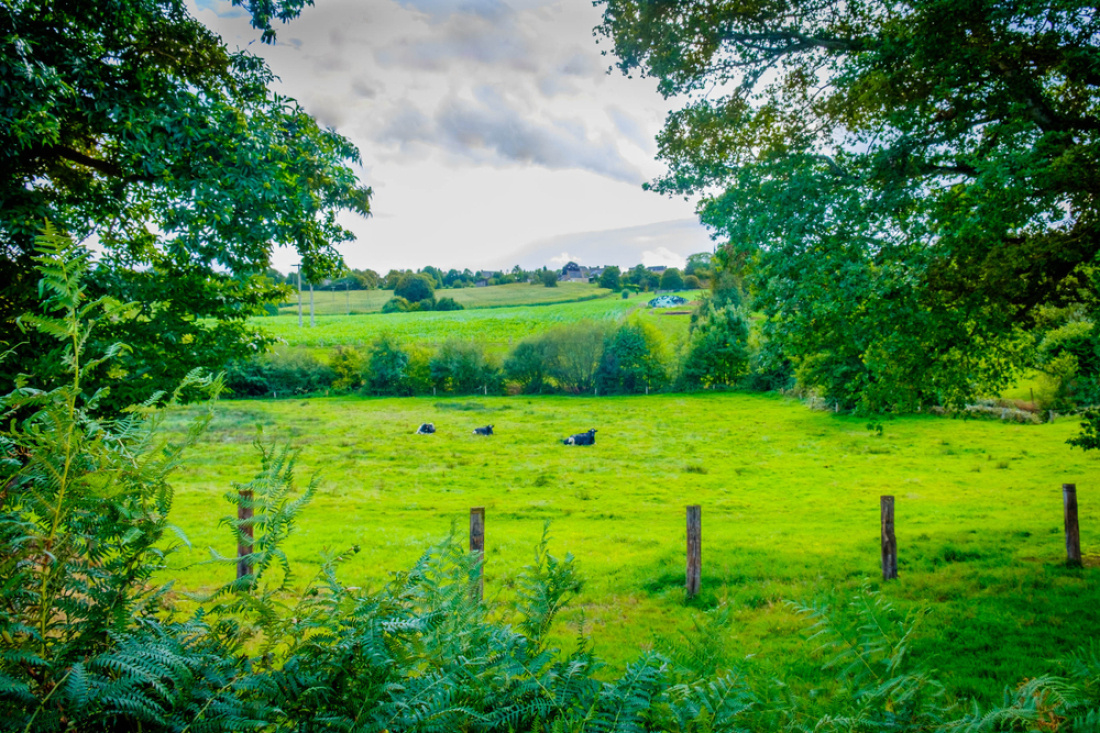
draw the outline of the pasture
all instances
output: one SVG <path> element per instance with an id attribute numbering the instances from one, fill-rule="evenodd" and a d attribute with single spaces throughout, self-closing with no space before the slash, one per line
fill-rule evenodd
<path id="1" fill-rule="evenodd" d="M 653 317 L 667 337 L 679 338 L 687 333 L 688 315 L 661 316 L 662 312 L 677 309 L 645 310 L 645 303 L 653 297 L 653 293 L 642 293 L 624 299 L 619 296 L 563 303 L 539 305 L 531 303 L 514 306 L 443 312 L 380 313 L 358 316 L 333 315 L 316 317 L 316 326 L 309 328 L 307 316 L 304 326 L 299 327 L 297 315 L 254 319 L 257 324 L 294 347 L 322 348 L 342 344 L 366 344 L 383 334 L 389 334 L 403 343 L 437 345 L 449 340 L 476 340 L 492 352 L 503 353 L 522 338 L 565 324 L 586 320 L 611 323 L 620 321 L 630 312 L 640 309 Z M 540 290 L 526 286 L 497 286 L 502 288 L 523 287 L 535 292 Z M 481 291 L 495 288 L 475 289 Z"/>
<path id="2" fill-rule="evenodd" d="M 321 551 L 361 547 L 341 568 L 348 583 L 377 588 L 452 530 L 464 541 L 470 507 L 486 507 L 486 598 L 504 601 L 549 520 L 554 555 L 574 554 L 587 584 L 556 631 L 559 645 L 568 646 L 581 624 L 600 655 L 619 668 L 656 642 L 706 626 L 706 639 L 729 662 L 777 675 L 794 685 L 829 684 L 803 620 L 784 600 L 837 604 L 863 584 L 880 589 L 902 610 L 928 609 L 910 649 L 938 669 L 953 695 L 998 700 L 1004 687 L 1049 670 L 1049 661 L 1086 643 L 1100 622 L 1100 457 L 1069 449 L 1064 442 L 1078 428 L 1073 420 L 1030 426 L 916 416 L 887 421 L 882 435 L 867 430 L 864 419 L 811 411 L 797 402 L 772 395 L 706 394 L 626 397 L 332 398 L 223 402 L 207 434 L 176 481 L 175 519 L 194 547 L 171 558 L 177 589 L 210 589 L 233 576 L 232 565 L 203 563 L 210 547 L 232 557 L 236 543 L 218 521 L 236 510 L 224 497 L 257 471 L 256 426 L 263 426 L 265 440 L 290 441 L 301 450 L 298 477 L 303 485 L 316 473 L 321 488 L 288 548 L 299 579 L 314 573 Z M 703 593 L 690 603 L 684 600 L 684 512 L 687 504 L 702 504 Z M 900 580 L 883 585 L 879 567 L 879 496 L 896 495 Z M 1061 485 L 1078 484 L 1084 569 L 1065 568 Z M 599 431 L 592 447 L 565 447 L 560 438 L 594 427 Z M 731 610 L 728 623 L 715 627 L 708 612 L 723 605 Z M 168 431 L 181 429 L 191 408 L 171 413 Z M 413 435 L 421 422 L 435 422 L 436 435 Z M 492 437 L 472 435 L 473 427 L 494 424 Z"/>
<path id="3" fill-rule="evenodd" d="M 478 288 L 439 289 L 434 293 L 437 299 L 450 297 L 467 309 L 493 308 L 523 305 L 548 305 L 588 300 L 615 295 L 611 291 L 589 283 L 559 283 L 557 287 L 548 288 L 541 284 L 514 283 Z M 393 290 L 319 291 L 313 293 L 315 315 L 356 315 L 380 312 L 384 304 L 394 296 Z M 279 305 L 279 315 L 293 315 L 297 320 L 298 304 L 296 299 Z M 302 305 L 304 317 L 308 317 L 310 295 L 307 288 L 302 294 Z"/>

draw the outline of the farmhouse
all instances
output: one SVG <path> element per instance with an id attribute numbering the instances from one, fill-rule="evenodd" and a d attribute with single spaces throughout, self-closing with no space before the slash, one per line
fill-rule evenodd
<path id="1" fill-rule="evenodd" d="M 589 268 L 583 267 L 574 262 L 570 261 L 562 269 L 561 275 L 558 278 L 560 282 L 588 282 L 590 277 Z"/>

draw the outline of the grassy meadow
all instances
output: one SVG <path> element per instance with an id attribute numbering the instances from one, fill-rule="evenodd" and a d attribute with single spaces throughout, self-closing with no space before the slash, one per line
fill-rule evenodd
<path id="1" fill-rule="evenodd" d="M 522 305 L 549 305 L 594 299 L 613 295 L 612 291 L 587 283 L 559 283 L 557 287 L 548 288 L 541 284 L 515 283 L 495 286 L 436 290 L 436 298 L 450 297 L 467 309 L 495 308 Z M 380 312 L 383 305 L 394 296 L 393 290 L 362 290 L 358 291 L 314 291 L 314 315 L 357 315 Z M 293 315 L 297 319 L 298 305 L 296 300 L 279 305 L 280 315 Z M 309 290 L 302 292 L 302 303 L 304 318 L 309 316 Z"/>
<path id="2" fill-rule="evenodd" d="M 218 521 L 236 512 L 224 496 L 257 472 L 256 425 L 268 440 L 290 441 L 301 450 L 298 476 L 303 486 L 315 474 L 320 488 L 288 548 L 299 579 L 314 573 L 320 553 L 361 546 L 342 566 L 344 580 L 376 589 L 453 529 L 464 542 L 469 507 L 486 506 L 486 598 L 509 599 L 517 571 L 531 560 L 534 546 L 549 520 L 554 555 L 574 554 L 587 583 L 557 630 L 559 645 L 570 645 L 579 627 L 591 636 L 597 653 L 619 668 L 663 637 L 671 639 L 709 622 L 708 611 L 724 605 L 731 609 L 729 623 L 706 634 L 727 660 L 804 685 L 830 684 L 803 619 L 784 600 L 838 604 L 863 584 L 879 589 L 902 610 L 927 609 L 911 649 L 938 669 L 954 695 L 999 700 L 1002 688 L 1049 670 L 1048 661 L 1087 643 L 1100 621 L 1100 458 L 1065 446 L 1078 427 L 1072 420 L 1030 426 L 916 416 L 887 421 L 882 435 L 868 430 L 863 419 L 810 410 L 796 401 L 766 395 L 706 393 L 628 397 L 330 398 L 222 402 L 215 420 L 176 481 L 175 519 L 194 547 L 172 557 L 177 590 L 210 589 L 233 576 L 231 565 L 204 564 L 209 547 L 233 556 L 236 543 Z M 703 505 L 703 593 L 690 603 L 683 598 L 685 504 Z M 879 496 L 896 495 L 900 580 L 883 585 L 879 567 Z M 1078 484 L 1085 569 L 1065 569 L 1061 486 L 1065 481 Z M 597 445 L 585 448 L 562 445 L 562 436 L 597 427 Z M 167 429 L 180 430 L 195 407 L 171 413 Z M 429 437 L 412 434 L 421 422 L 434 422 L 439 432 Z M 472 436 L 474 426 L 495 425 L 493 437 Z"/>
<path id="3" fill-rule="evenodd" d="M 445 312 L 378 313 L 358 316 L 333 315 L 316 317 L 314 327 L 308 326 L 308 318 L 299 328 L 297 315 L 256 319 L 257 323 L 293 347 L 323 348 L 343 344 L 366 344 L 383 334 L 390 334 L 403 343 L 437 345 L 451 339 L 476 340 L 492 352 L 503 353 L 524 337 L 545 331 L 560 325 L 586 320 L 612 323 L 620 321 L 632 312 L 639 312 L 652 319 L 673 343 L 687 334 L 689 318 L 684 309 L 646 309 L 645 304 L 655 295 L 644 292 L 625 299 L 618 296 L 543 305 L 532 303 L 518 305 Z M 556 290 L 522 285 L 459 290 L 454 292 L 484 292 L 498 289 L 523 288 L 536 293 Z M 681 294 L 689 298 L 697 297 L 697 292 Z M 589 285 L 577 284 L 591 291 L 595 289 Z"/>

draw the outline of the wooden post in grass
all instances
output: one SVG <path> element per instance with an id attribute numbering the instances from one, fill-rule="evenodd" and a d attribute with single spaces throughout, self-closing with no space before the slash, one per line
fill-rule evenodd
<path id="1" fill-rule="evenodd" d="M 689 505 L 686 509 L 687 549 L 686 580 L 686 592 L 689 599 L 694 597 L 699 593 L 701 585 L 701 505 Z"/>
<path id="2" fill-rule="evenodd" d="M 239 539 L 238 550 L 237 579 L 240 579 L 252 573 L 252 568 L 247 556 L 252 553 L 254 535 L 251 520 L 253 516 L 253 494 L 251 490 L 241 489 L 239 493 L 238 502 L 238 519 L 240 531 L 244 538 Z"/>
<path id="3" fill-rule="evenodd" d="M 1079 568 L 1082 564 L 1078 518 L 1078 510 L 1075 484 L 1063 484 L 1064 514 L 1064 522 L 1067 559 L 1067 566 Z"/>
<path id="4" fill-rule="evenodd" d="M 484 574 L 485 507 L 475 507 L 470 509 L 470 553 L 475 553 L 477 580 L 473 591 L 479 601 L 483 598 Z"/>
<path id="5" fill-rule="evenodd" d="M 895 534 L 894 496 L 881 496 L 880 500 L 881 506 L 881 533 L 882 571 L 884 580 L 897 579 L 897 544 Z"/>

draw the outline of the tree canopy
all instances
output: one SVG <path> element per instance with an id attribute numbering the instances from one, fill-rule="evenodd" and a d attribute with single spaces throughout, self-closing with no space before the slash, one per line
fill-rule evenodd
<path id="1" fill-rule="evenodd" d="M 370 190 L 360 185 L 349 165 L 358 161 L 358 151 L 339 134 L 321 128 L 295 101 L 269 91 L 273 76 L 261 59 L 245 51 L 229 51 L 220 38 L 190 15 L 183 0 L 126 0 L 38 2 L 16 0 L 0 4 L 0 99 L 0 201 L 0 343 L 28 339 L 16 329 L 14 316 L 27 308 L 38 286 L 32 267 L 33 242 L 48 220 L 77 239 L 97 246 L 98 262 L 89 287 L 141 305 L 135 317 L 112 323 L 99 336 L 126 342 L 134 351 L 115 368 L 112 386 L 119 405 L 168 383 L 193 366 L 222 366 L 228 357 L 262 348 L 268 340 L 243 320 L 281 293 L 281 286 L 264 277 L 274 246 L 292 247 L 302 256 L 304 278 L 313 282 L 339 273 L 343 266 L 335 245 L 354 238 L 336 219 L 342 210 L 368 215 Z M 305 0 L 234 2 L 246 8 L 265 42 L 275 38 L 272 22 L 296 17 Z M 121 394 L 141 382 L 135 395 Z"/>
<path id="2" fill-rule="evenodd" d="M 764 330 L 796 365 L 800 381 L 842 402 L 877 409 L 911 408 L 929 400 L 957 404 L 977 392 L 994 391 L 1008 384 L 1031 358 L 1037 330 L 1050 308 L 1095 312 L 1100 206 L 1094 194 L 1100 173 L 1098 87 L 1100 83 L 1099 15 L 1091 4 L 1067 0 L 939 0 L 830 2 L 667 0 L 602 0 L 604 15 L 599 32 L 612 40 L 620 69 L 657 77 L 662 94 L 682 97 L 683 106 L 669 115 L 657 145 L 668 172 L 649 186 L 665 194 L 698 196 L 701 219 L 729 241 L 718 255 L 726 269 L 747 274 L 756 307 L 766 315 Z"/>

